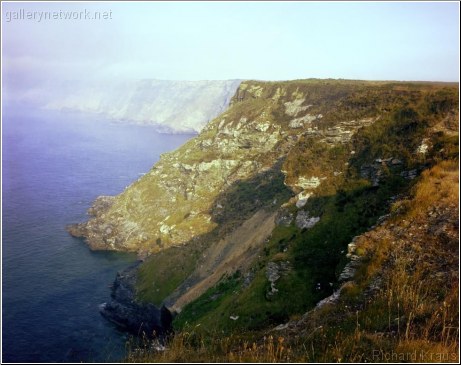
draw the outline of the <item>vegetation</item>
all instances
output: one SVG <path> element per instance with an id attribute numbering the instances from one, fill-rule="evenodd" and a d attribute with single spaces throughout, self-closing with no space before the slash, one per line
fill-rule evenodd
<path id="1" fill-rule="evenodd" d="M 159 304 L 193 271 L 196 261 L 223 233 L 231 231 L 260 208 L 278 210 L 279 216 L 294 217 L 301 212 L 321 219 L 313 227 L 301 229 L 295 222 L 277 225 L 251 266 L 223 276 L 219 282 L 183 308 L 174 321 L 176 335 L 168 342 L 166 351 L 157 351 L 148 340 L 129 353 L 128 361 L 170 362 L 174 361 L 245 362 L 346 362 L 457 361 L 459 328 L 458 317 L 458 228 L 459 172 L 457 89 L 448 84 L 367 82 L 338 80 L 306 80 L 274 83 L 244 82 L 233 100 L 226 118 L 257 118 L 263 111 L 289 138 L 296 138 L 295 144 L 284 144 L 282 139 L 267 153 L 254 157 L 259 161 L 273 161 L 269 170 L 246 179 L 235 181 L 217 196 L 210 213 L 216 226 L 214 230 L 177 249 L 169 249 L 151 257 L 141 269 L 138 286 L 140 298 Z M 349 141 L 330 144 L 315 134 L 290 130 L 285 104 L 299 97 L 310 114 L 322 114 L 322 118 L 310 124 L 323 132 L 336 127 L 339 122 L 371 118 L 376 120 L 357 129 Z M 293 193 L 301 192 L 295 183 L 299 176 L 320 177 L 321 182 L 303 207 L 296 207 Z M 355 244 L 360 263 L 352 280 L 346 283 L 338 282 L 338 276 L 349 262 L 345 254 L 351 241 Z M 342 293 L 335 303 L 315 308 L 316 303 L 335 292 Z M 279 269 L 274 291 L 268 279 L 270 265 Z M 279 324 L 286 324 L 282 330 L 272 330 Z M 153 282 L 161 285 L 152 291 Z"/>
<path id="2" fill-rule="evenodd" d="M 144 302 L 149 302 L 154 304 L 160 306 L 165 298 L 190 275 L 194 268 L 198 256 L 201 251 L 200 243 L 196 242 L 183 247 L 171 247 L 150 258 L 147 264 L 141 265 L 138 275 L 137 289 L 139 299 Z"/>
<path id="3" fill-rule="evenodd" d="M 229 362 L 458 362 L 459 313 L 458 272 L 458 226 L 459 173 L 457 160 L 443 161 L 423 173 L 420 181 L 414 187 L 409 197 L 395 202 L 392 207 L 392 216 L 386 223 L 363 235 L 356 241 L 364 259 L 352 282 L 345 285 L 338 302 L 310 312 L 307 317 L 294 317 L 286 330 L 274 331 L 269 328 L 256 331 L 231 331 L 227 336 L 204 325 L 186 326 L 168 343 L 166 351 L 156 351 L 149 341 L 129 354 L 128 360 L 139 362 L 169 362 L 192 361 Z M 238 288 L 239 275 L 227 279 L 207 294 L 215 295 Z M 219 302 L 197 302 L 195 308 L 207 313 L 222 302 L 222 295 Z"/>

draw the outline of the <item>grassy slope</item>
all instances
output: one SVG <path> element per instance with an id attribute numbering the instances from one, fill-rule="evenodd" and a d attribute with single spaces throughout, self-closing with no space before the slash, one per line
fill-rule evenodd
<path id="1" fill-rule="evenodd" d="M 458 272 L 459 169 L 457 158 L 440 162 L 430 169 L 426 170 L 407 198 L 399 200 L 393 204 L 391 217 L 383 224 L 358 238 L 357 245 L 364 259 L 352 282 L 346 285 L 338 302 L 310 312 L 301 318 L 290 322 L 288 328 L 282 331 L 234 331 L 227 335 L 197 327 L 187 327 L 172 340 L 167 351 L 158 353 L 147 347 L 129 355 L 128 361 L 173 362 L 190 361 L 231 362 L 432 362 L 458 362 L 458 317 L 459 313 Z M 237 275 L 217 286 L 216 290 L 236 290 L 239 280 Z M 204 304 L 203 311 L 211 310 Z"/>
<path id="2" fill-rule="evenodd" d="M 288 227 L 276 227 L 260 258 L 253 265 L 251 284 L 246 283 L 249 273 L 237 273 L 223 280 L 185 308 L 175 321 L 176 328 L 183 333 L 174 340 L 171 351 L 149 360 L 178 361 L 185 358 L 209 361 L 230 361 L 241 360 L 254 361 L 295 359 L 312 361 L 343 360 L 366 360 L 359 357 L 360 347 L 352 343 L 359 336 L 377 331 L 387 332 L 385 326 L 396 305 L 399 315 L 403 304 L 391 304 L 392 312 L 388 310 L 389 293 L 395 293 L 400 284 L 393 282 L 383 289 L 388 297 L 372 299 L 373 304 L 361 313 L 347 311 L 338 313 L 340 305 L 313 315 L 313 320 L 331 327 L 319 337 L 306 335 L 296 338 L 287 333 L 285 343 L 276 338 L 257 341 L 255 351 L 245 347 L 266 328 L 291 320 L 295 321 L 320 299 L 330 294 L 337 286 L 336 277 L 346 263 L 344 251 L 352 238 L 365 232 L 376 222 L 377 218 L 391 211 L 391 197 L 409 192 L 414 182 L 400 177 L 401 171 L 415 168 L 422 170 L 438 164 L 434 169 L 456 174 L 452 162 L 447 165 L 440 161 L 456 159 L 458 155 L 457 92 L 455 88 L 432 84 L 397 84 L 309 80 L 284 83 L 249 83 L 254 87 L 265 85 L 262 98 L 272 96 L 282 84 L 290 94 L 304 88 L 310 103 L 315 105 L 309 112 L 324 112 L 323 127 L 338 121 L 380 115 L 381 119 L 373 125 L 360 130 L 349 145 L 328 148 L 307 136 L 302 137 L 287 155 L 282 169 L 287 170 L 288 178 L 312 171 L 322 171 L 328 177 L 303 209 L 321 217 L 320 222 L 311 230 L 300 230 L 292 225 Z M 366 289 L 374 273 L 381 271 L 401 272 L 402 281 L 406 276 L 399 265 L 389 264 L 393 259 L 387 250 L 369 251 L 365 246 L 361 249 L 370 256 L 356 285 L 348 289 L 342 300 L 349 307 L 363 308 Z M 360 167 L 379 158 L 390 158 L 399 158 L 404 164 L 385 170 L 379 187 L 372 187 L 370 181 L 360 178 Z M 289 261 L 292 269 L 277 282 L 278 294 L 272 297 L 267 296 L 269 285 L 265 274 L 267 262 Z M 435 207 L 439 194 L 447 194 L 449 202 L 457 201 L 452 193 L 440 190 L 427 197 L 427 205 L 416 199 L 401 203 L 406 207 L 405 214 L 400 210 L 394 219 L 399 222 L 425 207 Z M 257 183 L 240 182 L 229 194 L 235 203 L 222 222 L 237 215 L 244 197 L 258 192 Z M 389 350 L 416 343 L 423 338 L 421 331 L 403 339 L 390 331 L 391 336 L 382 339 Z M 166 274 L 172 265 L 184 267 L 181 256 L 172 252 L 164 269 Z M 443 183 L 427 179 L 426 172 L 421 182 L 412 190 L 417 196 L 422 186 L 438 186 Z M 440 333 L 432 338 L 436 346 L 456 346 L 451 337 L 447 340 Z M 425 137 L 432 147 L 425 156 L 414 153 Z M 187 277 L 187 267 L 182 275 L 178 272 L 160 282 L 167 288 L 174 287 L 177 274 Z M 273 118 L 282 124 L 289 120 L 276 105 L 272 110 Z M 458 294 L 450 290 L 439 295 L 436 303 L 442 303 L 445 297 L 452 300 Z M 276 185 L 260 195 L 263 200 L 271 201 L 273 191 L 279 189 Z M 150 293 L 145 296 L 158 303 L 170 288 L 159 295 Z M 145 293 L 149 293 L 149 286 L 156 269 L 144 282 Z M 242 113 L 251 106 L 251 99 L 245 99 L 241 105 Z M 223 331 L 227 336 L 213 341 L 213 334 Z M 291 355 L 286 352 L 286 341 L 290 341 Z M 446 316 L 441 312 L 441 317 L 431 319 L 434 323 Z M 307 342 L 314 352 L 304 350 Z M 340 170 L 344 173 L 334 177 L 333 172 Z M 428 280 L 428 286 L 432 283 L 426 276 L 416 280 Z M 239 316 L 238 321 L 230 320 L 230 316 Z M 407 317 L 416 316 L 410 309 Z M 386 247 L 370 243 L 370 247 Z M 254 207 L 243 205 L 250 212 Z M 339 323 L 335 318 L 348 319 Z M 244 331 L 256 331 L 246 336 Z M 287 210 L 297 211 L 292 205 Z"/>
<path id="3" fill-rule="evenodd" d="M 182 328 L 186 323 L 219 330 L 232 330 L 236 328 L 257 329 L 283 322 L 313 306 L 316 302 L 332 293 L 335 287 L 336 276 L 345 264 L 344 250 L 353 237 L 367 231 L 379 217 L 389 212 L 390 197 L 407 192 L 412 182 L 399 176 L 401 171 L 412 168 L 423 168 L 448 155 L 441 156 L 439 152 L 443 147 L 452 158 L 457 139 L 440 133 L 431 135 L 428 128 L 438 122 L 437 113 L 427 113 L 434 101 L 426 97 L 403 107 L 398 106 L 389 115 L 373 125 L 362 129 L 356 136 L 351 147 L 341 146 L 330 148 L 318 143 L 301 140 L 288 156 L 284 166 L 288 170 L 298 169 L 302 172 L 310 170 L 312 163 L 327 171 L 348 162 L 349 166 L 345 173 L 324 182 L 304 208 L 315 216 L 321 216 L 320 222 L 307 232 L 294 227 L 277 227 L 265 248 L 263 257 L 254 265 L 255 280 L 247 287 L 242 287 L 243 279 L 231 285 L 227 291 L 220 288 L 212 289 L 196 302 L 185 308 L 176 321 L 177 328 Z M 399 157 L 405 164 L 388 169 L 379 186 L 374 188 L 369 181 L 360 178 L 359 171 L 362 164 L 371 162 L 377 158 Z M 266 264 L 271 261 L 289 261 L 293 267 L 292 271 L 278 282 L 279 293 L 269 300 L 266 294 L 270 286 L 265 276 Z M 434 145 L 443 144 L 439 150 L 433 150 L 431 156 L 422 157 L 414 153 L 421 141 L 430 135 Z M 231 321 L 230 316 L 239 315 L 239 321 Z M 352 148 L 357 152 L 351 157 L 349 152 Z M 217 291 L 220 295 L 218 300 L 209 300 L 216 297 Z"/>

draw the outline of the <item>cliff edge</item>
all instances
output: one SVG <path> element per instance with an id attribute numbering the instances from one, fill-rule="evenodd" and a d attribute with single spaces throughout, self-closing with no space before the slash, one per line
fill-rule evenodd
<path id="1" fill-rule="evenodd" d="M 180 313 L 175 322 L 179 328 L 186 323 L 201 323 L 220 328 L 255 328 L 284 322 L 293 315 L 302 313 L 338 290 L 340 275 L 348 263 L 344 253 L 353 238 L 369 230 L 391 211 L 393 202 L 408 192 L 421 173 L 440 161 L 457 159 L 458 117 L 458 94 L 456 85 L 439 83 L 370 82 L 341 80 L 301 80 L 281 82 L 243 81 L 239 86 L 225 111 L 207 124 L 200 133 L 174 152 L 163 154 L 157 164 L 118 196 L 98 198 L 88 212 L 93 216 L 88 221 L 67 227 L 71 234 L 85 238 L 92 249 L 135 251 L 145 260 L 138 270 L 135 295 L 140 302 L 167 305 Z"/>

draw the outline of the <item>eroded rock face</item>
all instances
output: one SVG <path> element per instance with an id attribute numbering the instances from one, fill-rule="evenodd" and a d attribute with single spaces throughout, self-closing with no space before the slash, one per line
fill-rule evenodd
<path id="1" fill-rule="evenodd" d="M 266 293 L 266 297 L 270 298 L 271 297 L 277 294 L 278 290 L 275 284 L 279 280 L 281 276 L 286 275 L 290 270 L 290 261 L 281 261 L 279 262 L 268 262 L 266 269 L 266 276 L 270 284 L 270 290 Z"/>
<path id="2" fill-rule="evenodd" d="M 273 85 L 257 82 L 242 82 L 226 111 L 203 128 L 201 133 L 174 152 L 163 154 L 155 166 L 116 197 L 102 197 L 97 200 L 89 211 L 92 216 L 87 222 L 69 226 L 68 230 L 72 235 L 85 238 L 92 249 L 135 251 L 148 255 L 172 246 L 185 244 L 195 237 L 209 233 L 218 225 L 214 207 L 218 206 L 220 195 L 227 190 L 271 169 L 286 158 L 291 149 L 305 136 L 333 146 L 337 143 L 346 143 L 357 129 L 373 122 L 376 118 L 339 123 L 339 129 L 322 128 L 322 121 L 327 118 L 327 109 L 321 109 L 309 101 L 308 86 L 302 85 L 291 90 L 283 83 L 275 89 Z M 311 174 L 307 171 L 286 171 L 285 184 L 298 196 L 294 203 L 299 209 L 303 207 L 325 177 Z M 297 226 L 310 227 L 318 221 L 316 217 L 302 218 L 302 214 L 297 217 Z M 229 206 L 218 208 L 224 212 Z M 336 136 L 342 136 L 339 142 L 335 140 Z M 283 113 L 284 117 L 279 117 L 279 112 Z"/>
<path id="3" fill-rule="evenodd" d="M 362 178 L 370 180 L 375 187 L 379 185 L 387 169 L 395 170 L 400 168 L 402 164 L 402 160 L 395 158 L 391 157 L 386 159 L 380 158 L 376 159 L 370 164 L 365 164 L 361 166 L 360 170 L 360 174 Z M 412 170 L 407 175 L 405 171 L 401 173 L 401 176 L 406 178 L 413 179 L 416 175 L 416 170 Z"/>
<path id="4" fill-rule="evenodd" d="M 320 221 L 320 217 L 314 217 L 309 215 L 309 212 L 305 211 L 300 211 L 297 213 L 296 220 L 296 226 L 301 229 L 309 229 L 311 228 Z"/>
<path id="5" fill-rule="evenodd" d="M 303 191 L 297 195 L 297 199 L 296 206 L 297 208 L 301 208 L 305 206 L 307 202 L 307 201 L 312 194 L 312 193 L 305 191 Z"/>
<path id="6" fill-rule="evenodd" d="M 291 225 L 293 221 L 294 216 L 293 213 L 290 212 L 284 209 L 280 209 L 275 221 L 277 225 L 279 225 L 287 227 Z"/>
<path id="7" fill-rule="evenodd" d="M 429 145 L 429 140 L 428 138 L 424 138 L 421 143 L 418 147 L 416 151 L 416 153 L 424 155 L 428 152 L 430 146 Z"/>
<path id="8" fill-rule="evenodd" d="M 79 237 L 85 237 L 91 249 L 96 250 L 103 250 L 107 249 L 107 242 L 103 240 L 103 236 L 113 234 L 114 226 L 109 222 L 105 222 L 101 224 L 91 224 L 87 223 L 81 223 L 67 226 L 66 229 L 72 236 Z M 109 210 L 115 201 L 115 197 L 111 196 L 99 196 L 88 210 L 89 215 L 99 222 L 103 218 L 105 213 Z"/>
<path id="9" fill-rule="evenodd" d="M 354 276 L 358 267 L 360 266 L 360 257 L 356 255 L 351 255 L 349 258 L 350 261 L 348 262 L 339 276 L 338 279 L 339 282 L 344 282 L 352 279 Z"/>
<path id="10" fill-rule="evenodd" d="M 142 177 L 108 204 L 95 203 L 90 213 L 94 216 L 88 222 L 68 227 L 68 231 L 75 236 L 85 237 L 91 248 L 96 249 L 143 251 L 155 252 L 162 248 L 172 244 L 179 245 L 188 241 L 193 237 L 209 232 L 216 226 L 210 212 L 216 198 L 224 191 L 233 184 L 270 169 L 277 159 L 271 152 L 275 144 L 279 142 L 280 126 L 269 124 L 265 122 L 237 120 L 234 130 L 230 127 L 235 123 L 231 118 L 228 122 L 215 121 L 198 137 L 191 140 L 178 150 L 168 154 L 164 154 L 151 171 Z M 269 153 L 268 159 L 263 157 Z"/>
<path id="11" fill-rule="evenodd" d="M 297 116 L 299 113 L 304 111 L 313 105 L 303 105 L 305 102 L 305 98 L 299 98 L 292 101 L 286 102 L 284 103 L 285 109 L 285 113 L 290 116 Z"/>
<path id="12" fill-rule="evenodd" d="M 112 287 L 111 300 L 100 305 L 100 311 L 103 316 L 123 329 L 136 335 L 144 334 L 149 337 L 158 337 L 162 338 L 173 330 L 171 326 L 173 317 L 169 310 L 165 307 L 158 308 L 151 304 L 144 304 L 140 303 L 135 300 L 135 289 L 138 263 L 118 273 Z"/>
<path id="13" fill-rule="evenodd" d="M 311 177 L 300 176 L 297 181 L 296 184 L 296 186 L 298 186 L 303 189 L 314 189 L 320 185 L 320 180 L 319 178 L 315 176 Z"/>
<path id="14" fill-rule="evenodd" d="M 290 121 L 289 126 L 291 128 L 295 129 L 302 128 L 306 125 L 310 125 L 310 124 L 318 119 L 320 119 L 321 115 L 312 115 L 308 114 L 304 116 L 299 118 L 295 118 Z"/>

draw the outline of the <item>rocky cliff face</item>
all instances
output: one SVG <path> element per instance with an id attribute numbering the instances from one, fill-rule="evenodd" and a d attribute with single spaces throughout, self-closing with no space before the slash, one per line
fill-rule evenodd
<path id="1" fill-rule="evenodd" d="M 176 133 L 193 132 L 200 132 L 203 126 L 226 109 L 240 82 L 236 80 L 220 81 L 175 81 L 153 80 L 132 80 L 128 81 L 106 81 L 102 82 L 90 81 L 70 82 L 64 85 L 53 85 L 54 93 L 49 91 L 43 94 L 54 96 L 47 97 L 52 101 L 41 101 L 45 108 L 57 110 L 64 109 L 99 114 L 105 118 L 119 122 L 127 122 L 141 124 L 155 125 L 160 132 Z M 60 95 L 56 95 L 56 90 L 60 90 Z"/>
<path id="2" fill-rule="evenodd" d="M 149 337 L 154 335 L 162 338 L 168 334 L 171 330 L 172 315 L 165 307 L 158 308 L 151 304 L 141 304 L 133 300 L 135 296 L 136 286 L 137 272 L 136 268 L 139 263 L 137 264 L 118 273 L 112 287 L 111 300 L 100 305 L 100 311 L 103 316 L 121 328 L 136 335 L 144 334 Z"/>
<path id="3" fill-rule="evenodd" d="M 212 216 L 226 209 L 219 201 L 218 196 L 238 181 L 245 180 L 269 170 L 280 160 L 286 159 L 291 149 L 300 139 L 307 138 L 329 148 L 338 144 L 346 144 L 360 127 L 370 125 L 380 117 L 377 113 L 367 113 L 361 118 L 337 122 L 328 119 L 328 105 L 320 105 L 310 98 L 311 89 L 315 91 L 321 84 L 300 83 L 275 85 L 270 83 L 245 82 L 240 85 L 229 109 L 207 125 L 199 136 L 191 140 L 176 151 L 162 155 L 160 160 L 150 171 L 115 198 L 104 197 L 97 200 L 89 213 L 94 217 L 87 222 L 68 228 L 73 235 L 85 237 L 91 249 L 126 250 L 154 253 L 172 245 L 184 244 L 194 237 L 210 232 L 218 224 Z M 286 176 L 285 181 L 297 195 L 298 207 L 302 205 L 327 176 L 327 172 L 300 174 L 296 171 L 281 169 Z"/>
<path id="4" fill-rule="evenodd" d="M 454 157 L 454 139 L 457 135 L 457 94 L 455 88 L 446 85 L 322 80 L 302 80 L 285 82 L 242 81 L 231 100 L 229 108 L 203 128 L 200 134 L 174 152 L 164 154 L 153 168 L 116 197 L 99 197 L 89 211 L 91 217 L 88 221 L 67 227 L 71 234 L 85 238 L 92 249 L 137 251 L 146 261 L 140 266 L 136 294 L 140 300 L 159 304 L 164 303 L 181 313 L 180 320 L 229 326 L 222 318 L 242 318 L 231 323 L 236 326 L 259 326 L 281 320 L 292 314 L 300 313 L 332 293 L 344 258 L 343 253 L 351 239 L 369 229 L 388 209 L 395 196 L 404 192 L 419 173 L 436 161 Z M 203 305 L 214 308 L 199 318 Z M 221 280 L 235 274 L 232 279 L 213 289 Z"/>

